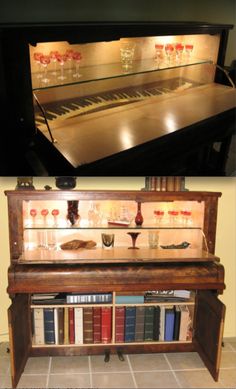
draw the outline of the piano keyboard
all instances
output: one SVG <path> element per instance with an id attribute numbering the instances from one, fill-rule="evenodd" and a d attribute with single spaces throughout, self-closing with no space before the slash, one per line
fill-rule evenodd
<path id="1" fill-rule="evenodd" d="M 51 121 L 56 122 L 95 112 L 144 100 L 145 99 L 149 99 L 158 95 L 187 89 L 193 86 L 193 83 L 186 80 L 181 80 L 178 78 L 169 80 L 156 84 L 150 84 L 143 86 L 131 87 L 124 89 L 119 89 L 111 91 L 107 91 L 98 95 L 93 95 L 58 101 L 59 102 L 51 102 L 43 105 L 46 117 L 49 122 Z M 39 128 L 42 124 L 45 124 L 45 120 L 42 113 L 36 108 L 35 117 L 36 124 Z"/>

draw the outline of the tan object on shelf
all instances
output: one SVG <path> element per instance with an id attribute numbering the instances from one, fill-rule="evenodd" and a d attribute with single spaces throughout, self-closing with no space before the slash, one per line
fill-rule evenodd
<path id="1" fill-rule="evenodd" d="M 60 246 L 62 250 L 74 250 L 78 249 L 83 248 L 89 249 L 95 247 L 97 243 L 91 240 L 87 241 L 79 240 L 76 239 L 65 243 L 61 245 Z"/>

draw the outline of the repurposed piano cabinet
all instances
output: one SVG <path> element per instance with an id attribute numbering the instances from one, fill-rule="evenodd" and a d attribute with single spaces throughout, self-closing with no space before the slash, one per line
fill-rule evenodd
<path id="1" fill-rule="evenodd" d="M 156 175 L 156 165 L 160 175 L 224 175 L 228 148 L 235 118 L 235 89 L 231 86 L 220 85 L 225 76 L 222 70 L 229 31 L 233 26 L 201 23 L 113 22 L 109 23 L 84 23 L 1 26 L 1 35 L 4 66 L 4 77 L 6 88 L 5 97 L 10 139 L 19 137 L 18 152 L 26 152 L 28 160 L 37 161 L 37 154 L 43 163 L 39 175 L 48 172 L 51 176 L 72 174 L 81 175 L 123 175 L 123 167 L 126 163 L 127 174 Z M 219 152 L 211 148 L 215 141 L 222 145 Z M 218 156 L 215 162 L 214 155 Z"/>
<path id="2" fill-rule="evenodd" d="M 11 265 L 9 269 L 9 279 L 8 292 L 13 302 L 9 310 L 9 322 L 11 357 L 12 379 L 13 387 L 17 385 L 29 356 L 129 353 L 188 351 L 197 351 L 201 357 L 215 380 L 217 380 L 219 371 L 225 308 L 217 297 L 225 288 L 223 267 L 214 253 L 215 245 L 218 199 L 221 193 L 205 192 L 109 191 L 18 190 L 5 192 L 8 198 Z M 32 311 L 35 307 L 31 301 L 31 294 L 44 294 L 58 292 L 84 294 L 95 293 L 111 293 L 113 299 L 107 304 L 99 304 L 99 306 L 110 306 L 112 311 L 111 338 L 108 343 L 54 344 L 36 344 L 32 328 Z M 163 341 L 115 342 L 116 295 L 141 295 L 146 291 L 179 290 L 190 290 L 193 298 L 184 304 L 192 307 L 192 336 L 190 340 L 180 341 Z M 63 250 L 62 245 L 71 241 L 96 242 L 89 249 L 84 246 L 78 249 Z M 101 234 L 115 234 L 114 247 L 102 247 Z M 159 243 L 157 248 L 150 248 L 148 237 L 150 232 L 159 232 Z M 131 245 L 130 232 L 139 233 L 136 243 L 137 248 L 129 249 Z M 122 304 L 126 306 L 151 306 L 159 303 Z M 141 212 L 144 224 L 140 225 L 140 212 L 137 220 L 137 209 Z M 180 248 L 179 244 L 184 241 L 188 242 L 187 248 Z M 51 307 L 58 308 L 52 302 Z"/>

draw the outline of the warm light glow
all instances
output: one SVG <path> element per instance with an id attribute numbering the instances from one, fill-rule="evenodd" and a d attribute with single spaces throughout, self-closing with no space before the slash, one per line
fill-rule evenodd
<path id="1" fill-rule="evenodd" d="M 122 144 L 124 149 L 126 149 L 134 147 L 134 144 L 132 135 L 130 130 L 129 127 L 128 127 L 125 126 L 120 129 L 120 138 L 121 144 Z"/>
<path id="2" fill-rule="evenodd" d="M 176 118 L 172 115 L 171 114 L 167 114 L 165 118 L 164 116 L 165 125 L 168 130 L 169 133 L 170 131 L 170 133 L 176 130 L 177 128 L 176 122 Z"/>

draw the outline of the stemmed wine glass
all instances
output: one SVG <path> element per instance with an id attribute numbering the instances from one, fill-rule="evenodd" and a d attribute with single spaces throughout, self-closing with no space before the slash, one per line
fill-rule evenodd
<path id="1" fill-rule="evenodd" d="M 48 209 L 43 209 L 41 210 L 41 214 L 43 217 L 43 223 L 45 227 L 47 224 L 47 216 L 49 212 Z"/>
<path id="2" fill-rule="evenodd" d="M 36 209 L 32 209 L 30 210 L 30 214 L 32 217 L 32 224 L 35 225 L 35 218 L 37 215 L 37 210 Z"/>
<path id="3" fill-rule="evenodd" d="M 162 44 L 155 44 L 155 61 L 157 61 L 158 67 L 160 63 L 163 55 L 163 51 L 164 45 Z"/>
<path id="4" fill-rule="evenodd" d="M 65 54 L 58 54 L 57 57 L 57 62 L 58 60 L 60 67 L 61 65 L 61 73 L 59 77 L 58 75 L 58 79 L 61 80 L 65 80 L 67 78 L 64 74 L 64 67 L 65 63 L 67 60 L 67 55 Z"/>
<path id="5" fill-rule="evenodd" d="M 47 68 L 50 63 L 50 56 L 48 55 L 43 55 L 40 57 L 40 61 L 42 65 L 44 68 L 44 77 L 42 78 L 42 82 L 47 83 L 51 80 L 47 77 Z"/>
<path id="6" fill-rule="evenodd" d="M 187 60 L 190 60 L 191 54 L 193 50 L 193 45 L 191 44 L 185 44 L 185 51 L 187 55 Z"/>
<path id="7" fill-rule="evenodd" d="M 177 43 L 175 46 L 176 54 L 176 58 L 177 62 L 181 62 L 183 50 L 184 50 L 184 46 L 180 43 Z"/>
<path id="8" fill-rule="evenodd" d="M 140 233 L 141 232 L 127 232 L 127 234 L 131 236 L 132 242 L 132 247 L 128 247 L 128 249 L 139 249 L 139 248 L 135 246 L 137 238 Z"/>
<path id="9" fill-rule="evenodd" d="M 66 50 L 67 61 L 69 62 L 69 66 L 68 73 L 72 73 L 72 61 L 74 58 L 73 59 L 74 50 L 70 49 Z"/>
<path id="10" fill-rule="evenodd" d="M 172 44 L 168 43 L 165 46 L 165 50 L 168 62 L 168 65 L 170 65 L 171 57 L 173 53 L 174 49 L 174 46 Z"/>
<path id="11" fill-rule="evenodd" d="M 36 78 L 40 79 L 40 78 L 44 77 L 43 76 L 41 72 L 41 63 L 40 59 L 42 55 L 43 57 L 43 53 L 39 52 L 35 52 L 33 56 L 34 59 L 38 66 L 38 72 Z"/>
<path id="12" fill-rule="evenodd" d="M 73 77 L 79 78 L 80 76 L 81 78 L 81 74 L 79 72 L 80 60 L 81 62 L 82 56 L 80 52 L 74 52 L 73 54 L 73 58 L 75 62 L 76 67 L 75 74 L 74 72 Z"/>
<path id="13" fill-rule="evenodd" d="M 52 73 L 51 74 L 55 76 L 57 75 L 57 55 L 60 53 L 57 51 L 51 51 L 49 54 L 51 61 L 53 64 L 54 65 L 54 69 Z"/>
<path id="14" fill-rule="evenodd" d="M 51 212 L 52 215 L 54 219 L 54 226 L 58 226 L 58 220 L 59 210 L 57 209 L 53 209 Z"/>

